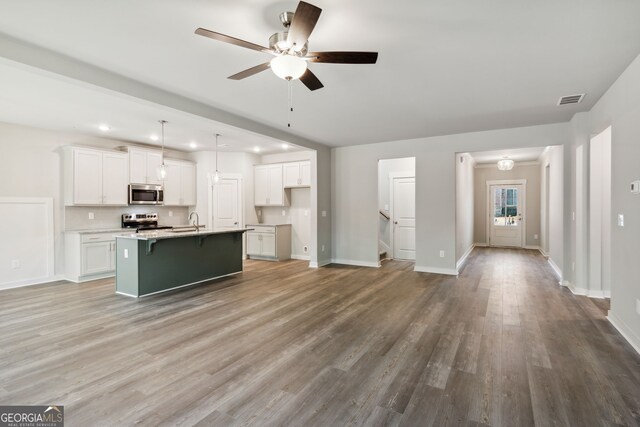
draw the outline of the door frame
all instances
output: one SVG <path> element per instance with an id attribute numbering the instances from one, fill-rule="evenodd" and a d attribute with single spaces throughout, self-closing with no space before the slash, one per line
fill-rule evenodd
<path id="1" fill-rule="evenodd" d="M 244 212 L 245 202 L 243 180 L 242 174 L 226 173 L 224 174 L 220 174 L 220 179 L 234 179 L 238 180 L 238 191 L 240 194 L 239 201 L 239 228 L 244 228 L 245 224 L 244 222 L 245 218 Z M 213 218 L 214 208 L 214 199 L 215 183 L 213 179 L 213 174 L 209 173 L 207 174 L 208 180 L 208 184 L 207 188 L 208 196 L 207 195 L 208 203 L 207 209 L 208 213 L 207 220 L 213 222 L 209 225 L 214 228 Z"/>
<path id="2" fill-rule="evenodd" d="M 526 208 L 526 199 L 527 179 L 509 179 L 507 180 L 487 180 L 486 183 L 486 235 L 487 245 L 491 247 L 491 220 L 492 216 L 491 211 L 492 202 L 491 186 L 496 185 L 522 185 L 523 191 L 522 203 L 523 217 L 521 231 L 521 244 L 520 248 L 526 248 L 526 223 L 527 219 Z"/>
<path id="3" fill-rule="evenodd" d="M 390 221 L 389 219 L 390 225 L 389 231 L 391 259 L 395 259 L 394 246 L 394 183 L 394 179 L 411 178 L 415 179 L 415 173 L 409 172 L 393 172 L 389 174 L 389 191 Z M 414 190 L 414 203 L 416 196 Z M 417 226 L 417 217 L 416 219 L 416 228 Z M 378 253 L 377 249 L 375 253 Z"/>

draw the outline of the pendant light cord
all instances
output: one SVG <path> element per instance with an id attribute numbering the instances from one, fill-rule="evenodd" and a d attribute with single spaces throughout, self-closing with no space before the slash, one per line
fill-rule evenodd
<path id="1" fill-rule="evenodd" d="M 167 121 L 165 120 L 160 120 L 161 126 L 162 147 L 161 156 L 162 160 L 162 164 L 164 167 L 164 146 L 165 142 L 164 131 L 164 126 Z"/>

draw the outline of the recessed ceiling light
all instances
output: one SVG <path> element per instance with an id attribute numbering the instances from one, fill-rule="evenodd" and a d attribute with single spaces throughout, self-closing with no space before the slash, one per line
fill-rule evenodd
<path id="1" fill-rule="evenodd" d="M 106 124 L 100 124 L 98 127 L 100 131 L 106 132 L 110 130 L 110 127 Z"/>
<path id="2" fill-rule="evenodd" d="M 253 151 L 257 153 L 261 151 L 260 148 L 261 147 L 256 147 L 258 146 L 254 147 Z"/>
<path id="3" fill-rule="evenodd" d="M 159 139 L 159 137 L 157 135 L 153 134 L 148 137 L 153 141 L 158 141 Z"/>
<path id="4" fill-rule="evenodd" d="M 197 149 L 198 144 L 194 141 L 192 141 L 189 145 L 190 147 L 195 149 L 196 147 Z"/>
<path id="5" fill-rule="evenodd" d="M 287 150 L 289 148 L 289 144 L 285 143 L 282 143 L 281 146 L 282 149 Z"/>

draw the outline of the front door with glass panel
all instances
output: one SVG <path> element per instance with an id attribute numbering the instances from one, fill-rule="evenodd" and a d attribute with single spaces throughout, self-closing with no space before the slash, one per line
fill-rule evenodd
<path id="1" fill-rule="evenodd" d="M 490 231 L 490 246 L 516 247 L 523 247 L 522 235 L 523 227 L 523 185 L 491 185 L 489 193 L 490 213 L 489 223 Z"/>

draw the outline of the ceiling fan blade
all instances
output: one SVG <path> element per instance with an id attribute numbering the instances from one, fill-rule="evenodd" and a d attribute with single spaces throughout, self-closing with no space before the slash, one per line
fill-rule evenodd
<path id="1" fill-rule="evenodd" d="M 228 79 L 236 80 L 240 80 L 249 77 L 258 73 L 266 70 L 270 68 L 270 61 L 253 67 L 245 70 L 233 75 L 228 77 Z"/>
<path id="2" fill-rule="evenodd" d="M 295 12 L 290 26 L 288 30 L 287 42 L 297 51 L 299 51 L 304 47 L 320 16 L 322 9 L 303 1 L 300 1 Z"/>
<path id="3" fill-rule="evenodd" d="M 308 57 L 315 57 L 308 60 L 311 62 L 327 63 L 346 64 L 375 64 L 377 60 L 378 54 L 377 52 L 364 52 L 335 51 L 331 52 L 311 52 L 306 55 Z"/>
<path id="4" fill-rule="evenodd" d="M 255 44 L 250 42 L 226 35 L 202 28 L 197 28 L 194 34 L 196 34 L 210 38 L 216 40 L 228 43 L 238 46 L 250 49 L 267 53 L 272 53 L 272 50 L 263 46 Z"/>
<path id="5" fill-rule="evenodd" d="M 300 81 L 310 90 L 312 91 L 323 88 L 324 86 L 316 76 L 310 71 L 312 70 L 307 69 L 304 74 L 300 77 Z"/>

